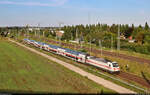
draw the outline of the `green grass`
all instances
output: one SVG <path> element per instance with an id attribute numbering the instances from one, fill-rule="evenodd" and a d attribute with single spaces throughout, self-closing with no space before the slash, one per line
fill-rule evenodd
<path id="1" fill-rule="evenodd" d="M 0 89 L 3 90 L 10 90 L 10 91 L 14 90 L 34 92 L 39 91 L 37 92 L 45 91 L 43 92 L 60 93 L 100 93 L 102 89 L 104 93 L 115 93 L 115 92 L 109 89 L 103 87 L 90 80 L 85 77 L 83 77 L 76 73 L 67 69 L 60 65 L 45 58 L 31 52 L 21 47 L 4 40 L 0 40 Z"/>

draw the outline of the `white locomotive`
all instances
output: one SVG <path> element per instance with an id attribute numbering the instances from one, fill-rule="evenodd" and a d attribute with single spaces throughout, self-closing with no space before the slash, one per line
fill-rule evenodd
<path id="1" fill-rule="evenodd" d="M 41 42 L 33 41 L 35 40 L 24 39 L 24 43 L 25 42 L 29 44 L 34 45 L 34 46 L 50 52 L 52 52 L 56 54 L 61 55 L 65 57 L 69 58 L 78 62 L 84 63 L 85 64 L 89 64 L 93 66 L 97 67 L 110 72 L 112 73 L 116 72 L 120 72 L 120 69 L 117 62 L 113 62 L 109 60 L 101 58 L 96 58 L 98 57 L 91 56 L 85 53 L 72 50 L 67 48 L 63 48 L 58 46 L 46 44 Z"/>

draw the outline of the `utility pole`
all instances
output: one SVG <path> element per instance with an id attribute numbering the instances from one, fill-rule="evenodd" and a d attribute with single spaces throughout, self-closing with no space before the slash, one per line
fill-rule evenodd
<path id="1" fill-rule="evenodd" d="M 61 23 L 59 21 L 59 32 L 61 29 Z M 59 45 L 61 46 L 60 36 L 59 39 Z"/>
<path id="2" fill-rule="evenodd" d="M 20 33 L 19 29 L 17 29 L 18 33 L 18 38 L 19 40 Z"/>
<path id="3" fill-rule="evenodd" d="M 111 53 L 113 49 L 113 36 L 111 34 Z"/>
<path id="4" fill-rule="evenodd" d="M 29 24 L 28 27 L 28 38 L 30 38 L 29 35 L 30 35 L 29 30 Z"/>
<path id="5" fill-rule="evenodd" d="M 78 27 L 76 30 L 76 40 L 78 37 L 78 33 L 77 35 Z"/>
<path id="6" fill-rule="evenodd" d="M 61 31 L 61 24 L 63 24 L 63 22 L 59 22 L 59 31 Z M 61 37 L 59 37 L 59 44 L 61 47 Z"/>
<path id="7" fill-rule="evenodd" d="M 117 50 L 120 51 L 120 25 L 118 25 L 118 39 L 117 46 Z"/>
<path id="8" fill-rule="evenodd" d="M 80 44 L 81 42 L 81 49 L 82 47 L 82 42 L 84 41 L 82 33 L 82 30 L 81 32 L 81 39 Z"/>
<path id="9" fill-rule="evenodd" d="M 73 40 L 73 34 L 71 32 L 71 40 Z"/>
<path id="10" fill-rule="evenodd" d="M 90 57 L 91 55 L 91 48 L 92 50 L 91 45 L 91 37 L 90 40 Z"/>
<path id="11" fill-rule="evenodd" d="M 35 28 L 34 32 L 35 34 L 35 38 L 36 36 L 36 32 L 37 30 Z"/>
<path id="12" fill-rule="evenodd" d="M 90 27 L 91 21 L 90 12 L 88 13 L 88 17 L 89 29 L 89 34 L 91 31 L 90 32 Z M 92 38 L 90 34 L 90 54 L 91 56 L 92 47 L 91 46 L 91 42 Z"/>
<path id="13" fill-rule="evenodd" d="M 78 38 L 78 33 L 77 35 L 78 29 L 77 27 L 76 32 L 76 40 L 80 40 Z M 77 49 L 77 43 L 76 45 L 76 51 Z"/>
<path id="14" fill-rule="evenodd" d="M 88 13 L 88 20 L 89 26 L 91 23 L 91 16 L 89 11 Z"/>
<path id="15" fill-rule="evenodd" d="M 102 55 L 102 47 L 101 40 L 99 40 L 99 45 L 101 52 L 101 57 Z"/>
<path id="16" fill-rule="evenodd" d="M 39 31 L 38 36 L 40 39 L 40 23 L 38 23 L 38 28 L 37 28 Z"/>
<path id="17" fill-rule="evenodd" d="M 45 33 L 43 30 L 43 38 L 45 34 Z"/>
<path id="18" fill-rule="evenodd" d="M 26 35 L 29 40 L 29 34 L 28 25 L 26 25 Z"/>

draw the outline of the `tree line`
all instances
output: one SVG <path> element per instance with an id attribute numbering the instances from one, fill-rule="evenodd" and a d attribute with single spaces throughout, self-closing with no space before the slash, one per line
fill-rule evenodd
<path id="1" fill-rule="evenodd" d="M 60 27 L 62 28 L 60 29 L 64 31 L 64 35 L 62 36 L 61 40 L 67 40 L 65 41 L 74 40 L 77 38 L 81 40 L 79 41 L 83 41 L 87 43 L 90 42 L 98 46 L 99 45 L 99 41 L 100 39 L 103 47 L 116 49 L 117 47 L 117 41 L 118 31 L 119 29 L 120 37 L 120 48 L 123 50 L 125 50 L 137 52 L 146 54 L 150 54 L 150 28 L 147 22 L 146 22 L 144 26 L 140 25 L 135 27 L 133 23 L 130 27 L 128 24 L 114 24 L 110 25 L 104 24 L 97 23 L 99 24 L 86 25 L 82 25 L 68 26 Z M 28 28 L 30 27 L 7 27 L 3 28 L 0 28 L 0 33 L 5 32 L 5 31 L 11 33 L 9 34 L 17 37 L 19 33 L 19 36 L 30 35 L 42 35 L 43 37 L 43 31 L 44 33 L 44 37 L 52 38 L 56 38 L 56 34 L 54 31 L 58 30 L 61 28 L 49 28 L 51 27 L 41 28 L 38 32 L 38 30 L 29 31 Z M 128 41 L 130 36 L 131 37 L 136 40 L 135 41 L 134 43 L 129 43 Z"/>
<path id="2" fill-rule="evenodd" d="M 142 53 L 146 54 L 150 54 L 150 28 L 147 22 L 146 21 L 145 26 L 138 25 L 140 26 L 134 26 L 134 24 L 133 23 L 130 27 L 128 24 L 123 25 L 113 24 L 111 26 L 106 24 L 101 24 L 99 23 L 95 25 L 96 24 L 90 25 L 85 25 L 87 26 L 82 25 L 70 26 L 65 26 L 61 29 L 65 31 L 65 32 L 62 38 L 62 40 L 67 40 L 67 41 L 71 40 L 75 40 L 76 38 L 80 38 L 80 39 L 85 41 L 86 42 L 92 42 L 94 44 L 99 45 L 99 40 L 103 41 L 102 42 L 103 47 L 111 48 L 112 46 L 115 50 L 117 47 L 117 43 L 118 29 L 120 33 L 120 45 L 121 49 Z M 136 40 L 135 41 L 134 43 L 128 43 L 129 37 L 133 37 L 131 38 Z"/>

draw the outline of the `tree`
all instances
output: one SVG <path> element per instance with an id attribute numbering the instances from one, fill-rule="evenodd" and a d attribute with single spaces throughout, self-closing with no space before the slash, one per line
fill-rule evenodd
<path id="1" fill-rule="evenodd" d="M 134 24 L 132 24 L 132 28 L 134 31 L 135 26 L 134 28 Z"/>
<path id="2" fill-rule="evenodd" d="M 145 24 L 145 28 L 143 29 L 148 30 L 149 28 L 149 26 L 147 22 Z"/>
<path id="3" fill-rule="evenodd" d="M 143 42 L 144 38 L 144 32 L 139 32 L 136 37 L 136 40 L 139 44 L 143 44 L 144 40 Z"/>
<path id="4" fill-rule="evenodd" d="M 140 24 L 138 28 L 141 29 L 143 28 Z"/>
<path id="5" fill-rule="evenodd" d="M 150 46 L 150 32 L 145 32 L 144 40 L 144 44 L 149 44 Z"/>

